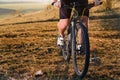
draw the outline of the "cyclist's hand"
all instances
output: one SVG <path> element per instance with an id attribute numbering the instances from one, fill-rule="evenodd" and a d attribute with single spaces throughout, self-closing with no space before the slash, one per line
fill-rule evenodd
<path id="1" fill-rule="evenodd" d="M 102 0 L 93 0 L 95 4 L 95 6 L 96 6 L 100 5 L 101 1 Z"/>
<path id="2" fill-rule="evenodd" d="M 59 1 L 58 1 L 54 3 L 54 6 L 58 8 L 62 7 L 61 6 L 61 2 Z"/>

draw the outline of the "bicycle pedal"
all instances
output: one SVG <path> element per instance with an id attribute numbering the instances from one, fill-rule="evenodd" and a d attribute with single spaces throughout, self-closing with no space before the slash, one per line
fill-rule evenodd
<path id="1" fill-rule="evenodd" d="M 80 50 L 76 49 L 78 50 L 75 51 L 82 51 Z"/>
<path id="2" fill-rule="evenodd" d="M 60 45 L 59 46 L 58 44 L 58 48 L 61 49 L 64 47 Z"/>

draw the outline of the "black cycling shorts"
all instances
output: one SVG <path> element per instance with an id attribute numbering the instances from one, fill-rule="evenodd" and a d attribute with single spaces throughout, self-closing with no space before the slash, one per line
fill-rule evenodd
<path id="1" fill-rule="evenodd" d="M 71 15 L 71 11 L 73 10 L 63 7 L 61 7 L 59 13 L 60 11 L 60 16 L 59 14 L 60 18 L 61 19 L 69 19 Z M 83 6 L 77 9 L 79 13 L 79 16 L 84 15 L 84 16 L 88 16 L 89 18 L 89 10 L 85 10 L 84 14 L 83 15 L 83 11 L 86 6 Z M 82 2 L 78 2 L 81 4 L 88 4 L 88 0 L 78 0 Z M 64 2 L 64 4 L 68 4 L 68 2 Z M 67 1 L 68 0 L 66 0 L 66 1 Z"/>

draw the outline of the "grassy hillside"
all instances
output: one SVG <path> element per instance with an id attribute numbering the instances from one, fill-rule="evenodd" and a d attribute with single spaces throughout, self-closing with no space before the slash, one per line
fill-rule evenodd
<path id="1" fill-rule="evenodd" d="M 1 19 L 0 22 L 0 80 L 9 80 L 7 79 L 14 80 L 48 80 L 46 79 L 53 80 L 78 80 L 78 79 L 74 74 L 73 66 L 71 62 L 69 65 L 66 65 L 63 59 L 63 57 L 58 55 L 58 51 L 59 51 L 56 45 L 57 35 L 57 29 L 56 25 L 58 21 L 58 9 L 48 6 L 48 8 L 42 12 L 40 11 L 23 15 L 19 16 L 10 17 L 6 19 Z M 95 64 L 91 63 L 89 69 L 89 70 L 85 78 L 85 80 L 120 80 L 120 49 L 120 23 L 119 25 L 120 17 L 120 8 L 119 3 L 114 3 L 117 5 L 112 7 L 112 10 L 108 11 L 105 10 L 104 6 L 100 6 L 93 8 L 90 12 L 89 31 L 91 50 L 91 57 L 95 56 L 96 57 L 100 57 L 100 62 L 95 63 Z M 36 71 L 38 71 L 41 70 L 45 73 L 42 76 L 36 77 L 35 76 Z"/>

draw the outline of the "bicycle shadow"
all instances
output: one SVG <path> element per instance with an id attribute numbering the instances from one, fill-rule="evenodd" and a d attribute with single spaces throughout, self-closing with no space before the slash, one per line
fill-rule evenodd
<path id="1" fill-rule="evenodd" d="M 58 80 L 68 80 L 69 77 L 69 63 L 66 62 L 63 58 L 62 60 L 55 63 L 57 66 L 55 67 L 55 71 L 53 73 L 54 74 L 54 77 L 57 74 L 56 78 L 53 78 L 52 80 L 57 80 L 58 79 Z M 57 78 L 57 79 L 56 79 Z M 59 79 L 58 78 L 59 78 Z"/>
<path id="2" fill-rule="evenodd" d="M 68 69 L 69 71 L 69 65 L 68 64 L 64 64 L 66 63 L 62 60 L 54 63 L 58 66 L 56 66 L 54 72 L 53 70 L 51 71 L 50 69 L 50 72 L 48 72 L 45 74 L 44 75 L 32 78 L 33 80 L 37 80 L 35 79 L 40 80 L 69 80 L 69 74 Z M 62 66 L 63 64 L 64 66 L 65 67 Z"/>

